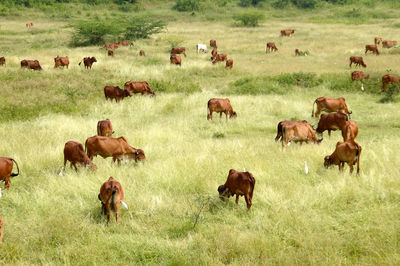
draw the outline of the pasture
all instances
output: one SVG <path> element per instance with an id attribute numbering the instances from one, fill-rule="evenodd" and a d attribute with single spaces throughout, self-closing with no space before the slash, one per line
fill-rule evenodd
<path id="1" fill-rule="evenodd" d="M 327 264 L 395 265 L 400 263 L 400 207 L 399 129 L 400 121 L 397 101 L 382 103 L 380 76 L 389 73 L 400 75 L 400 48 L 380 49 L 381 55 L 364 55 L 365 44 L 373 44 L 373 38 L 379 36 L 389 40 L 398 40 L 400 29 L 392 26 L 398 19 L 379 20 L 361 25 L 313 22 L 312 14 L 307 14 L 307 19 L 270 18 L 255 28 L 236 27 L 227 19 L 202 21 L 188 17 L 168 23 L 167 30 L 148 39 L 135 42 L 135 46 L 117 48 L 113 58 L 107 56 L 107 51 L 98 47 L 73 48 L 68 45 L 71 34 L 67 19 L 58 20 L 42 17 L 34 21 L 35 27 L 27 31 L 25 18 L 13 17 L 1 21 L 0 51 L 7 61 L 7 67 L 0 67 L 0 155 L 15 158 L 22 173 L 13 179 L 9 191 L 2 190 L 0 213 L 5 224 L 5 234 L 0 250 L 0 264 L 159 264 L 166 265 L 207 264 L 264 265 Z M 348 165 L 342 173 L 335 167 L 323 168 L 323 158 L 334 151 L 336 143 L 343 140 L 339 131 L 333 132 L 331 138 L 326 132 L 320 145 L 291 145 L 282 152 L 281 144 L 274 141 L 277 123 L 282 120 L 306 120 L 315 126 L 319 120 L 311 117 L 312 103 L 319 96 L 344 97 L 360 130 L 356 141 L 363 147 L 360 175 L 350 175 Z M 119 167 L 108 158 L 95 157 L 94 161 L 98 168 L 95 172 L 81 168 L 78 173 L 68 167 L 61 173 L 64 144 L 71 139 L 83 143 L 87 138 L 96 134 L 97 121 L 108 118 L 112 121 L 116 137 L 125 136 L 131 145 L 144 150 L 147 160 L 144 164 L 124 163 Z M 233 198 L 224 202 L 218 198 L 217 187 L 225 182 L 230 168 L 250 171 L 256 180 L 252 209 L 248 212 L 242 196 L 237 207 Z M 97 197 L 101 185 L 110 176 L 116 178 L 124 189 L 128 210 L 121 208 L 119 224 L 113 219 L 107 227 L 105 216 L 100 216 L 101 206 Z M 156 94 L 156 98 L 135 95 L 118 103 L 104 101 L 104 85 L 123 85 L 127 80 L 138 81 L 147 80 Z M 214 97 L 229 97 L 238 118 L 227 122 L 214 113 L 213 121 L 207 121 L 207 101 Z M 200 42 L 209 45 L 209 39 L 217 39 L 219 52 L 227 53 L 234 62 L 233 70 L 227 70 L 224 63 L 212 65 L 207 54 L 196 54 L 195 45 Z M 372 76 L 364 82 L 364 92 L 359 81 L 351 83 L 349 57 L 353 55 L 363 55 L 367 68 L 362 70 Z M 187 47 L 187 57 L 182 56 L 182 67 L 169 65 L 169 51 L 174 43 Z M 19 63 L 23 59 L 38 59 L 44 71 L 39 72 L 21 69 Z M 70 57 L 70 69 L 54 69 L 54 59 L 57 55 Z M 89 71 L 78 65 L 84 56 L 96 56 L 97 61 Z M 297 32 L 290 38 L 279 37 L 279 30 L 293 27 Z M 265 54 L 265 43 L 274 41 L 279 52 Z M 294 57 L 295 48 L 310 51 L 310 56 Z M 305 160 L 310 168 L 307 175 L 304 171 Z M 147 57 L 138 57 L 142 48 Z"/>

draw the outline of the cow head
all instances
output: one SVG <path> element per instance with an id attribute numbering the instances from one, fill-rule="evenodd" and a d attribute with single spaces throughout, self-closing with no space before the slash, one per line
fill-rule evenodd
<path id="1" fill-rule="evenodd" d="M 230 196 L 229 189 L 224 186 L 226 185 L 220 185 L 218 188 L 219 196 L 221 200 L 224 200 L 225 196 L 226 197 L 230 198 L 228 197 Z"/>
<path id="2" fill-rule="evenodd" d="M 139 161 L 144 163 L 146 159 L 144 151 L 140 149 L 136 149 L 135 156 L 135 162 L 139 162 Z"/>
<path id="3" fill-rule="evenodd" d="M 325 156 L 324 161 L 324 167 L 327 168 L 333 164 L 333 161 L 329 155 L 327 156 Z"/>
<path id="4" fill-rule="evenodd" d="M 90 59 L 92 63 L 94 62 L 98 62 L 97 61 L 95 57 L 91 57 Z"/>
<path id="5" fill-rule="evenodd" d="M 124 96 L 127 97 L 129 96 L 130 98 L 132 95 L 132 94 L 130 90 L 126 89 L 124 91 Z"/>
<path id="6" fill-rule="evenodd" d="M 230 115 L 230 118 L 237 118 L 237 113 L 233 111 Z"/>

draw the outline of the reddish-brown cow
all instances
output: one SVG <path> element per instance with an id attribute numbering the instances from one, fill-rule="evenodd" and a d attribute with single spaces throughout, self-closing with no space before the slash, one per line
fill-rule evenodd
<path id="1" fill-rule="evenodd" d="M 124 46 L 132 46 L 135 44 L 133 42 L 127 41 L 119 41 L 119 45 Z"/>
<path id="2" fill-rule="evenodd" d="M 346 162 L 350 167 L 350 173 L 354 172 L 353 171 L 353 165 L 357 164 L 357 174 L 359 174 L 360 168 L 360 160 L 362 148 L 357 142 L 353 141 L 347 141 L 343 142 L 339 142 L 336 144 L 336 148 L 334 152 L 330 155 L 326 156 L 324 159 L 324 163 L 325 169 L 332 165 L 338 165 L 341 172 Z"/>
<path id="3" fill-rule="evenodd" d="M 181 66 L 181 61 L 182 63 L 181 57 L 179 55 L 175 55 L 171 54 L 170 57 L 170 64 L 175 64 Z"/>
<path id="4" fill-rule="evenodd" d="M 128 90 L 123 90 L 118 86 L 112 86 L 108 85 L 104 87 L 104 92 L 106 100 L 111 99 L 115 99 L 116 102 L 120 102 L 119 101 L 124 99 L 125 97 L 132 96 L 131 92 Z"/>
<path id="5" fill-rule="evenodd" d="M 388 84 L 400 83 L 400 76 L 389 75 L 388 73 L 388 75 L 384 75 L 382 78 L 382 91 L 385 92 Z"/>
<path id="6" fill-rule="evenodd" d="M 85 152 L 82 144 L 78 142 L 74 141 L 69 141 L 65 144 L 64 151 L 64 165 L 63 169 L 65 170 L 66 164 L 68 160 L 70 163 L 70 167 L 74 166 L 75 170 L 78 171 L 76 164 L 80 165 L 81 166 L 90 166 L 93 170 L 97 169 L 96 165 L 90 160 Z"/>
<path id="7" fill-rule="evenodd" d="M 4 65 L 5 66 L 6 65 L 6 61 L 5 57 L 0 57 L 0 65 Z"/>
<path id="8" fill-rule="evenodd" d="M 370 75 L 368 74 L 367 76 L 364 72 L 360 71 L 355 71 L 351 73 L 352 82 L 353 81 L 365 79 L 368 79 Z"/>
<path id="9" fill-rule="evenodd" d="M 54 58 L 55 65 L 54 68 L 56 68 L 61 67 L 59 66 L 66 67 L 68 69 L 69 64 L 69 60 L 68 56 L 64 57 L 56 56 L 58 57 Z"/>
<path id="10" fill-rule="evenodd" d="M 114 57 L 114 51 L 112 50 L 108 50 L 107 52 L 108 56 L 110 56 Z"/>
<path id="11" fill-rule="evenodd" d="M 118 223 L 119 213 L 119 206 L 122 201 L 123 201 L 124 197 L 124 192 L 122 187 L 121 184 L 112 177 L 111 177 L 101 186 L 100 190 L 100 194 L 98 194 L 98 198 L 101 202 L 102 206 L 102 212 L 107 215 L 107 225 L 110 221 L 110 209 L 114 211 L 116 219 L 116 223 Z"/>
<path id="12" fill-rule="evenodd" d="M 362 57 L 356 56 L 351 56 L 350 59 L 350 64 L 349 66 L 351 67 L 353 63 L 357 66 L 362 65 L 365 69 L 366 65 L 364 62 Z"/>
<path id="13" fill-rule="evenodd" d="M 186 56 L 186 48 L 184 47 L 178 47 L 176 48 L 172 48 L 170 54 L 175 54 L 173 55 L 180 54 L 184 54 L 185 58 Z"/>
<path id="14" fill-rule="evenodd" d="M 266 53 L 276 51 L 278 51 L 278 49 L 275 44 L 274 42 L 268 42 L 266 45 Z"/>
<path id="15" fill-rule="evenodd" d="M 91 69 L 92 68 L 92 64 L 95 62 L 97 62 L 96 58 L 94 57 L 86 57 L 84 58 L 83 59 L 83 60 L 85 68 L 89 69 L 89 68 Z M 81 65 L 82 61 L 81 62 L 77 65 Z"/>
<path id="16" fill-rule="evenodd" d="M 382 42 L 382 47 L 385 48 L 392 48 L 392 47 L 397 45 L 397 41 L 393 41 L 385 40 L 383 41 Z"/>
<path id="17" fill-rule="evenodd" d="M 222 113 L 225 113 L 226 117 L 226 120 L 228 120 L 228 113 L 230 118 L 235 118 L 237 117 L 237 113 L 233 111 L 230 101 L 228 98 L 223 99 L 219 98 L 213 98 L 208 101 L 207 108 L 208 109 L 207 120 L 212 120 L 212 113 L 215 112 L 220 113 L 220 120 L 222 116 Z"/>
<path id="18" fill-rule="evenodd" d="M 145 51 L 144 50 L 140 50 L 139 52 L 139 56 L 146 56 L 145 53 Z"/>
<path id="19" fill-rule="evenodd" d="M 112 125 L 110 120 L 108 119 L 104 120 L 98 121 L 97 128 L 97 135 L 99 136 L 103 136 L 112 137 L 113 132 L 114 133 Z"/>
<path id="20" fill-rule="evenodd" d="M 22 60 L 20 64 L 21 64 L 21 68 L 27 68 L 35 70 L 40 70 L 38 71 L 42 70 L 42 69 L 38 60 Z"/>
<path id="21" fill-rule="evenodd" d="M 318 139 L 312 127 L 309 123 L 305 122 L 303 123 L 298 123 L 292 124 L 282 125 L 282 149 L 287 146 L 291 144 L 288 144 L 292 141 L 296 142 L 300 142 L 300 146 L 304 142 L 308 143 L 311 142 L 319 144 L 323 139 L 324 138 Z"/>
<path id="22" fill-rule="evenodd" d="M 211 61 L 213 61 L 216 57 L 218 53 L 217 48 L 213 48 L 213 49 L 211 52 L 212 57 L 211 55 Z"/>
<path id="23" fill-rule="evenodd" d="M 344 141 L 353 140 L 357 137 L 358 133 L 358 127 L 356 123 L 357 122 L 351 121 L 347 121 L 345 125 L 342 129 L 342 136 L 344 140 Z"/>
<path id="24" fill-rule="evenodd" d="M 217 56 L 215 57 L 213 62 L 211 63 L 216 64 L 218 62 L 222 62 L 227 60 L 227 54 L 223 53 L 221 54 L 217 54 Z"/>
<path id="25" fill-rule="evenodd" d="M 365 53 L 366 55 L 368 51 L 370 51 L 374 54 L 379 55 L 379 51 L 378 50 L 377 45 L 366 45 L 365 48 Z"/>
<path id="26" fill-rule="evenodd" d="M 149 83 L 146 81 L 138 82 L 130 81 L 129 81 L 124 84 L 124 88 L 132 93 L 136 93 L 135 94 L 139 93 L 143 95 L 146 94 L 150 94 L 151 96 L 155 96 L 155 94 L 151 89 Z"/>
<path id="27" fill-rule="evenodd" d="M 295 30 L 282 30 L 280 32 L 282 37 L 283 36 L 292 36 L 290 35 L 294 34 Z"/>
<path id="28" fill-rule="evenodd" d="M 315 113 L 315 117 L 319 117 L 319 114 L 323 111 L 330 112 L 328 113 L 335 112 L 339 112 L 344 113 L 349 115 L 349 118 L 351 113 L 353 112 L 349 112 L 348 109 L 345 99 L 343 97 L 337 98 L 324 97 L 320 97 L 315 100 L 313 104 L 312 117 L 314 116 L 314 105 L 317 104 L 317 112 Z"/>
<path id="29" fill-rule="evenodd" d="M 342 131 L 346 125 L 346 123 L 348 120 L 348 115 L 343 113 L 331 113 L 327 114 L 322 114 L 320 118 L 316 132 L 322 135 L 324 131 L 328 130 L 328 135 L 330 136 L 331 135 L 331 131 L 335 131 L 338 129 Z"/>
<path id="30" fill-rule="evenodd" d="M 217 45 L 216 40 L 210 40 L 210 46 L 214 48 L 218 48 Z"/>
<path id="31" fill-rule="evenodd" d="M 226 68 L 232 68 L 233 66 L 233 61 L 234 60 L 230 59 L 226 61 Z"/>
<path id="32" fill-rule="evenodd" d="M 382 38 L 380 37 L 375 37 L 374 40 L 375 45 L 379 45 L 382 41 Z"/>
<path id="33" fill-rule="evenodd" d="M 279 122 L 277 128 L 277 135 L 275 139 L 276 142 L 280 140 L 282 141 L 283 131 L 283 127 L 290 126 L 288 125 L 293 125 L 299 123 L 304 123 L 308 124 L 309 123 L 305 120 L 301 121 L 294 121 L 284 120 Z"/>
<path id="34" fill-rule="evenodd" d="M 5 182 L 5 188 L 7 189 L 9 188 L 11 184 L 10 177 L 14 177 L 19 175 L 19 167 L 17 163 L 14 159 L 5 157 L 0 157 L 0 180 L 4 180 Z M 12 174 L 13 164 L 14 162 L 17 167 L 17 169 L 18 173 L 14 174 L 13 172 Z"/>

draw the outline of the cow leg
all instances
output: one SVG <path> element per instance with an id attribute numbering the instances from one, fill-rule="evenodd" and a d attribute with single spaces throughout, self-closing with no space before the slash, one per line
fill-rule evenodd
<path id="1" fill-rule="evenodd" d="M 212 116 L 213 110 L 210 110 L 210 112 L 209 116 L 212 121 Z"/>
<path id="2" fill-rule="evenodd" d="M 220 121 L 222 117 L 222 112 L 220 112 Z"/>
<path id="3" fill-rule="evenodd" d="M 11 185 L 10 176 L 9 174 L 7 177 L 6 175 L 5 182 L 5 188 L 8 189 L 9 189 L 10 185 Z"/>
<path id="4" fill-rule="evenodd" d="M 109 200 L 110 202 L 110 198 L 105 205 L 107 216 L 107 224 L 109 223 L 110 219 L 110 204 Z"/>
<path id="5" fill-rule="evenodd" d="M 331 130 L 328 130 L 328 135 L 330 139 L 331 134 Z"/>
<path id="6" fill-rule="evenodd" d="M 227 122 L 228 120 L 228 113 L 229 112 L 225 111 L 226 119 Z"/>
<path id="7" fill-rule="evenodd" d="M 237 205 L 239 200 L 239 195 L 237 193 L 236 197 L 236 201 L 235 201 Z"/>
<path id="8" fill-rule="evenodd" d="M 64 164 L 63 169 L 65 172 L 66 162 L 67 164 L 67 159 L 65 157 L 64 159 Z"/>
<path id="9" fill-rule="evenodd" d="M 248 194 L 246 194 L 244 195 L 247 206 L 247 208 L 249 211 L 252 204 L 249 198 Z"/>
<path id="10" fill-rule="evenodd" d="M 119 207 L 120 201 L 118 201 L 117 200 L 115 209 L 116 215 L 115 213 L 116 217 L 116 223 L 118 223 L 119 213 Z"/>
<path id="11" fill-rule="evenodd" d="M 351 163 L 349 164 L 350 170 L 350 174 L 354 173 L 353 172 L 353 163 Z"/>
<path id="12" fill-rule="evenodd" d="M 76 172 L 78 172 L 78 170 L 75 163 L 71 163 L 74 167 Z"/>

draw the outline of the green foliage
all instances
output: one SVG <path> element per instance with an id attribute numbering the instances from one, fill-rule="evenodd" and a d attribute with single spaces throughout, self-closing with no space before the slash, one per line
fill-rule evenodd
<path id="1" fill-rule="evenodd" d="M 103 20 L 98 20 L 96 21 L 80 21 L 72 25 L 74 31 L 71 43 L 74 46 L 78 46 L 101 45 L 107 42 L 105 41 L 117 39 L 119 35 L 123 32 L 120 25 L 114 21 Z"/>
<path id="2" fill-rule="evenodd" d="M 380 103 L 386 103 L 395 102 L 397 101 L 396 96 L 399 94 L 400 90 L 400 86 L 397 84 L 391 84 L 387 87 L 387 91 L 385 93 L 384 97 L 379 100 Z"/>
<path id="3" fill-rule="evenodd" d="M 151 35 L 162 32 L 164 29 L 166 25 L 162 20 L 155 19 L 150 17 L 143 17 L 139 18 L 135 18 L 130 21 L 126 28 L 124 36 L 125 36 L 125 39 L 133 40 L 142 39 L 146 39 L 150 37 Z"/>
<path id="4" fill-rule="evenodd" d="M 265 0 L 240 0 L 239 5 L 243 7 L 256 6 L 260 4 L 261 2 L 265 2 Z"/>
<path id="5" fill-rule="evenodd" d="M 259 21 L 265 18 L 263 14 L 259 12 L 250 11 L 248 12 L 236 14 L 233 17 L 234 20 L 239 24 L 243 26 L 250 27 L 256 27 L 259 25 Z"/>
<path id="6" fill-rule="evenodd" d="M 317 4 L 317 0 L 291 0 L 292 4 L 297 7 L 303 9 L 311 9 L 315 8 L 316 4 Z"/>
<path id="7" fill-rule="evenodd" d="M 289 0 L 275 0 L 272 4 L 271 3 L 272 7 L 279 9 L 283 9 L 287 7 L 289 4 Z"/>
<path id="8" fill-rule="evenodd" d="M 179 79 L 175 78 L 176 79 L 164 80 L 150 80 L 149 83 L 152 89 L 157 93 L 158 92 L 171 93 L 180 93 L 191 94 L 197 92 L 201 92 L 201 88 L 198 83 L 185 79 L 182 80 L 178 78 Z"/>
<path id="9" fill-rule="evenodd" d="M 322 83 L 322 79 L 318 78 L 316 73 L 306 73 L 301 72 L 297 73 L 285 73 L 278 76 L 274 79 L 281 85 L 292 86 L 297 86 L 309 88 L 318 86 Z"/>
<path id="10" fill-rule="evenodd" d="M 200 7 L 200 0 L 177 0 L 175 6 L 172 8 L 175 9 L 180 12 L 189 11 L 198 11 Z"/>

